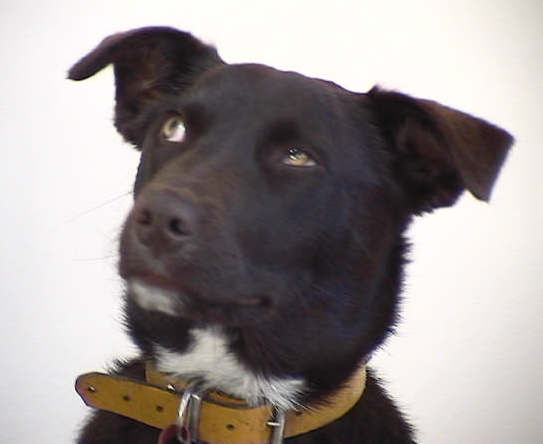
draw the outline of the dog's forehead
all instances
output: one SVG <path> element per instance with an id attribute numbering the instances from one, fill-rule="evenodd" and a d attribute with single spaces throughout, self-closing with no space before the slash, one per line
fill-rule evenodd
<path id="1" fill-rule="evenodd" d="M 289 108 L 297 113 L 310 112 L 320 108 L 329 108 L 333 95 L 341 89 L 333 84 L 307 77 L 295 72 L 281 71 L 265 65 L 255 64 L 239 64 L 235 65 L 224 65 L 211 70 L 202 76 L 192 90 L 190 96 L 192 100 L 207 102 L 214 107 L 236 107 L 239 113 L 240 106 L 252 108 L 271 109 L 280 106 L 283 112 L 288 112 Z"/>

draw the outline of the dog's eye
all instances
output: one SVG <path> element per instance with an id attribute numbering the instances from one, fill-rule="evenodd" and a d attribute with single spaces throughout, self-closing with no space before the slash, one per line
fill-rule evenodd
<path id="1" fill-rule="evenodd" d="M 282 160 L 282 163 L 286 165 L 298 167 L 312 167 L 317 165 L 316 161 L 306 152 L 298 148 L 290 148 L 287 153 Z"/>
<path id="2" fill-rule="evenodd" d="M 177 116 L 173 116 L 166 121 L 162 127 L 161 132 L 161 136 L 166 140 L 170 142 L 182 142 L 185 138 L 185 126 L 181 118 Z"/>

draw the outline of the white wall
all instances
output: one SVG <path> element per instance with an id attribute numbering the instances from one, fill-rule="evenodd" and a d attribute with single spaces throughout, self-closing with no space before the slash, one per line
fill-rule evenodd
<path id="1" fill-rule="evenodd" d="M 440 101 L 503 125 L 518 138 L 488 206 L 466 195 L 456 206 L 419 220 L 412 229 L 414 244 L 401 327 L 373 362 L 417 426 L 420 443 L 543 443 L 541 416 L 543 408 L 543 178 L 543 7 L 540 1 L 507 2 L 502 0 L 329 2 L 276 0 L 268 2 L 216 1 L 64 1 L 51 2 L 4 0 L 0 5 L 0 132 L 3 149 L 0 179 L 2 226 L 0 267 L 3 308 L 0 314 L 2 370 L 0 381 L 0 443 L 69 443 L 86 410 L 71 388 L 77 373 L 101 369 L 114 358 L 135 353 L 122 331 L 119 304 L 121 284 L 115 273 L 118 230 L 131 201 L 129 194 L 137 161 L 136 153 L 123 144 L 111 125 L 113 98 L 111 69 L 79 85 L 64 79 L 67 68 L 107 34 L 138 26 L 162 23 L 180 27 L 216 44 L 225 60 L 262 62 L 328 79 L 362 92 L 376 83 Z"/>

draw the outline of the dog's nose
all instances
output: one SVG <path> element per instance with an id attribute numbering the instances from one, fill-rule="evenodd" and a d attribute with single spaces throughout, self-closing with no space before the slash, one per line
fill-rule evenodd
<path id="1" fill-rule="evenodd" d="M 158 253 L 178 248 L 195 234 L 198 217 L 198 212 L 194 203 L 189 199 L 170 189 L 160 189 L 144 192 L 136 201 L 132 215 L 132 221 L 137 239 L 143 244 Z"/>

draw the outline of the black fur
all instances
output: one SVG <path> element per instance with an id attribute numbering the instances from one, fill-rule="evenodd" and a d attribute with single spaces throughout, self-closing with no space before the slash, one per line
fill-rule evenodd
<path id="1" fill-rule="evenodd" d="M 513 138 L 506 132 L 482 120 L 432 102 L 375 88 L 365 94 L 350 93 L 335 84 L 259 65 L 228 65 L 212 49 L 186 33 L 168 28 L 145 28 L 111 36 L 71 69 L 68 77 L 82 81 L 112 62 L 116 79 L 116 127 L 143 152 L 135 186 L 135 205 L 126 222 L 121 241 L 120 274 L 127 280 L 138 278 L 178 293 L 184 304 L 182 318 L 140 309 L 128 291 L 126 299 L 126 321 L 130 334 L 142 352 L 143 359 L 154 359 L 153 343 L 182 352 L 189 346 L 188 330 L 193 326 L 221 325 L 230 341 L 230 349 L 249 370 L 267 376 L 304 377 L 308 389 L 301 403 L 320 403 L 350 376 L 364 357 L 369 357 L 393 329 L 396 321 L 406 244 L 403 234 L 413 215 L 452 205 L 464 189 L 486 201 Z M 410 428 L 370 371 L 367 389 L 354 409 L 331 426 L 287 441 L 294 443 L 414 443 Z M 117 415 L 97 411 L 82 431 L 79 442 L 88 444 L 111 443 L 156 443 L 158 431 Z M 167 118 L 180 115 L 188 130 L 183 143 L 166 142 L 159 133 Z M 289 148 L 301 149 L 317 162 L 315 166 L 301 167 L 284 164 Z M 138 361 L 121 366 L 120 373 L 142 378 L 142 364 Z M 168 212 L 170 226 L 162 231 L 153 226 L 155 213 Z"/>

